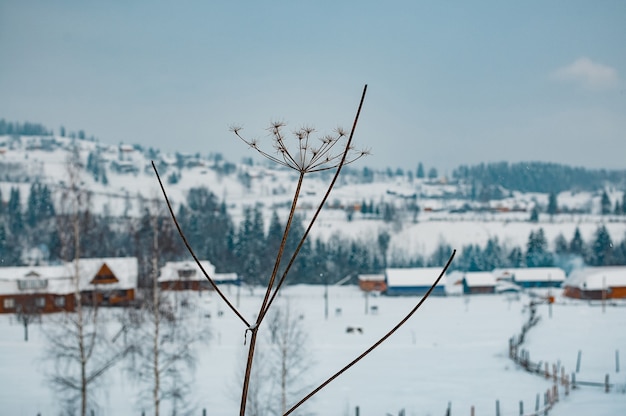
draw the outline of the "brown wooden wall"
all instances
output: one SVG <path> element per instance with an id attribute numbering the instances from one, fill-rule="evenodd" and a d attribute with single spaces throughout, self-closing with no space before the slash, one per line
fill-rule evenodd
<path id="1" fill-rule="evenodd" d="M 378 291 L 382 292 L 386 290 L 386 283 L 383 281 L 366 281 L 360 280 L 359 282 L 359 286 L 361 290 L 366 291 Z"/>
<path id="2" fill-rule="evenodd" d="M 592 300 L 613 299 L 622 299 L 626 298 L 626 287 L 613 287 L 606 290 L 604 296 L 603 295 L 602 290 L 583 290 L 579 288 L 575 287 L 566 286 L 564 292 L 564 296 L 577 299 Z"/>
<path id="3" fill-rule="evenodd" d="M 17 313 L 20 309 L 28 313 L 38 314 L 39 313 L 52 313 L 64 311 L 74 311 L 75 309 L 74 294 L 67 294 L 61 295 L 45 293 L 40 294 L 36 293 L 25 294 L 0 295 L 0 313 Z M 5 308 L 4 306 L 5 300 L 10 298 L 14 299 L 14 308 Z M 45 306 L 41 307 L 36 305 L 36 298 L 45 298 Z M 64 306 L 58 306 L 55 302 L 57 298 L 64 298 L 65 302 Z"/>

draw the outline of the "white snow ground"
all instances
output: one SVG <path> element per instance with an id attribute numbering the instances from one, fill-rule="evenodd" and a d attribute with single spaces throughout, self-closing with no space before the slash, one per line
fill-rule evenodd
<path id="1" fill-rule="evenodd" d="M 480 295 L 468 297 L 458 296 L 430 298 L 409 322 L 384 344 L 315 396 L 308 409 L 318 415 L 353 415 L 357 405 L 362 416 L 396 415 L 403 408 L 407 416 L 443 415 L 450 401 L 453 415 L 469 415 L 471 406 L 475 406 L 476 415 L 495 415 L 495 402 L 499 399 L 502 416 L 519 414 L 519 401 L 523 400 L 526 413 L 534 409 L 536 395 L 545 392 L 552 383 L 518 368 L 508 357 L 508 339 L 519 332 L 527 316 L 528 296 L 522 295 L 519 300 L 503 295 Z M 561 399 L 550 414 L 554 416 L 602 415 L 626 415 L 626 363 L 617 373 L 615 363 L 615 350 L 626 356 L 626 305 L 603 307 L 582 302 L 567 301 L 558 297 L 550 319 L 547 305 L 539 305 L 540 323 L 529 332 L 525 346 L 533 361 L 560 362 L 569 372 L 575 369 L 578 351 L 582 350 L 581 370 L 576 379 L 602 382 L 606 374 L 619 386 L 607 395 L 602 388 L 584 387 Z M 329 320 L 324 319 L 323 287 L 296 286 L 285 288 L 281 300 L 289 299 L 292 310 L 303 315 L 302 323 L 310 341 L 309 347 L 316 365 L 312 368 L 309 383 L 318 383 L 363 351 L 412 308 L 419 298 L 368 297 L 368 305 L 378 307 L 378 314 L 365 313 L 365 296 L 355 287 L 329 287 Z M 216 296 L 204 293 L 198 300 L 197 320 L 209 325 L 212 339 L 198 348 L 199 360 L 195 374 L 194 400 L 200 416 L 204 407 L 211 416 L 230 416 L 238 413 L 238 391 L 234 389 L 239 361 L 244 353 L 244 326 L 224 306 Z M 58 415 L 58 404 L 43 380 L 44 368 L 50 364 L 42 360 L 44 338 L 38 325 L 31 326 L 31 341 L 23 342 L 23 330 L 13 316 L 0 316 L 0 414 L 13 416 Z M 136 403 L 136 385 L 117 367 L 106 378 L 106 388 L 101 391 L 98 416 L 140 416 L 142 407 Z M 252 295 L 247 291 L 241 291 L 241 309 L 251 320 L 261 302 L 261 290 Z M 348 326 L 363 327 L 363 334 L 345 332 Z M 220 318 L 217 311 L 225 311 Z"/>

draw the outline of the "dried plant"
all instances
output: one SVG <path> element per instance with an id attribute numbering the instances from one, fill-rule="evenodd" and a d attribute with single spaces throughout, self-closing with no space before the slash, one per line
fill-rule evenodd
<path id="1" fill-rule="evenodd" d="M 235 313 L 246 327 L 246 334 L 250 331 L 250 337 L 240 405 L 240 416 L 244 416 L 246 412 L 247 399 L 258 336 L 259 328 L 281 288 L 297 256 L 335 185 L 343 166 L 353 162 L 368 154 L 369 150 L 357 150 L 353 147 L 352 142 L 367 90 L 365 85 L 352 127 L 348 135 L 342 128 L 337 128 L 332 135 L 324 136 L 316 140 L 313 136 L 316 130 L 310 127 L 303 127 L 293 132 L 294 144 L 290 144 L 284 130 L 287 125 L 283 122 L 273 122 L 268 129 L 274 151 L 265 150 L 259 140 L 245 138 L 242 134 L 242 128 L 238 126 L 231 127 L 231 131 L 252 148 L 268 159 L 280 165 L 297 171 L 299 175 L 290 210 L 272 272 L 267 282 L 265 294 L 255 321 L 251 324 L 219 289 L 213 280 L 202 266 L 193 249 L 189 244 L 177 220 L 154 162 L 152 164 L 171 215 L 184 243 L 206 278 L 231 310 Z M 333 177 L 308 226 L 279 277 L 279 267 L 282 262 L 288 235 L 291 229 L 305 174 L 335 169 Z M 347 365 L 332 375 L 301 400 L 286 411 L 284 415 L 289 415 L 323 388 L 367 355 L 386 340 L 412 316 L 428 297 L 434 288 L 444 275 L 454 256 L 453 252 L 444 268 L 427 293 L 413 309 L 395 326 L 373 345 Z"/>

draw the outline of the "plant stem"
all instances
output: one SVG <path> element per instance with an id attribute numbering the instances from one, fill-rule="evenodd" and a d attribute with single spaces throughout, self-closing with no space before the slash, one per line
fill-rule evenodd
<path id="1" fill-rule="evenodd" d="M 254 356 L 258 330 L 261 323 L 266 313 L 273 285 L 277 275 L 280 264 L 285 248 L 290 228 L 294 217 L 298 199 L 300 194 L 305 172 L 300 172 L 296 190 L 295 190 L 289 215 L 283 234 L 272 273 L 268 282 L 265 295 L 259 311 L 257 320 L 254 326 L 248 328 L 252 334 L 249 347 L 241 399 L 240 410 L 240 416 L 245 416 L 247 398 Z"/>

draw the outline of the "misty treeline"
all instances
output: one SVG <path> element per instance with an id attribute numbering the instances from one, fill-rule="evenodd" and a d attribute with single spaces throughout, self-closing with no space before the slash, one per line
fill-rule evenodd
<path id="1" fill-rule="evenodd" d="M 219 272 L 237 272 L 246 284 L 261 284 L 261 278 L 271 272 L 273 265 L 272 259 L 281 241 L 284 224 L 277 213 L 273 212 L 267 225 L 262 205 L 245 206 L 242 220 L 236 224 L 228 211 L 226 201 L 222 201 L 206 187 L 190 188 L 185 202 L 179 205 L 177 218 L 199 257 L 211 261 Z M 336 234 L 326 239 L 307 239 L 290 272 L 290 283 L 329 283 L 350 275 L 355 279 L 357 274 L 380 273 L 386 267 L 442 266 L 452 248 L 443 242 L 433 253 L 412 254 L 390 249 L 391 234 L 383 230 L 369 240 L 357 239 Z M 548 242 L 542 228 L 531 232 L 525 247 L 509 246 L 492 237 L 484 246 L 472 244 L 462 248 L 453 265 L 453 269 L 469 271 L 488 271 L 498 267 L 565 266 L 575 259 L 589 265 L 626 265 L 626 239 L 613 241 L 606 228 L 600 224 L 591 239 L 584 242 L 578 229 L 571 238 L 560 235 L 553 241 Z M 32 184 L 24 207 L 19 188 L 11 188 L 8 198 L 0 194 L 0 199 L 8 202 L 0 204 L 0 256 L 3 260 L 3 266 L 52 263 L 73 257 L 71 250 L 72 245 L 62 244 L 60 227 L 65 223 L 63 216 L 55 208 L 55 197 L 47 185 L 36 183 Z M 81 257 L 119 257 L 132 256 L 138 258 L 141 284 L 147 284 L 150 267 L 150 245 L 153 238 L 154 228 L 146 202 L 142 217 L 111 217 L 87 211 L 81 218 Z M 161 265 L 168 261 L 186 260 L 188 255 L 169 217 L 160 216 L 157 221 Z M 294 222 L 292 235 L 301 235 L 303 225 L 300 216 Z M 287 240 L 286 250 L 292 253 L 299 241 Z"/>
<path id="2" fill-rule="evenodd" d="M 483 188 L 504 188 L 511 191 L 549 193 L 554 192 L 560 192 L 569 190 L 576 191 L 593 191 L 604 188 L 607 183 L 622 187 L 626 187 L 626 170 L 589 169 L 581 167 L 573 167 L 560 164 L 534 161 L 513 163 L 504 162 L 490 163 L 483 163 L 471 166 L 463 165 L 455 169 L 452 174 L 453 178 L 477 185 Z"/>

